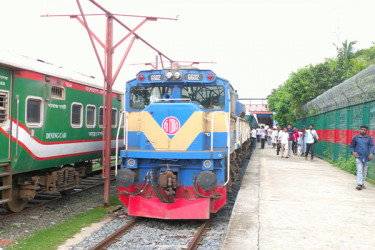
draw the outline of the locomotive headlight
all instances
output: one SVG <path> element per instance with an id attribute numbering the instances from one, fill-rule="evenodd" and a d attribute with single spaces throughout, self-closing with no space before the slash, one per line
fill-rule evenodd
<path id="1" fill-rule="evenodd" d="M 167 80 L 168 80 L 172 79 L 173 75 L 173 73 L 169 71 L 168 71 L 165 76 Z"/>
<path id="2" fill-rule="evenodd" d="M 178 72 L 175 72 L 174 76 L 176 80 L 180 80 L 182 75 L 181 74 L 181 73 L 177 71 Z"/>
<path id="3" fill-rule="evenodd" d="M 204 163 L 204 167 L 207 168 L 211 168 L 212 164 L 210 160 L 205 160 Z"/>
<path id="4" fill-rule="evenodd" d="M 133 159 L 128 159 L 128 162 L 127 163 L 129 167 L 133 167 L 135 164 L 135 160 Z"/>

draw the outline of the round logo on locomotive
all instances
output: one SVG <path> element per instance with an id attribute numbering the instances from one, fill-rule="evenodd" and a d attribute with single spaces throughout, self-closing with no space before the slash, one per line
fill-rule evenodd
<path id="1" fill-rule="evenodd" d="M 172 116 L 171 116 L 164 119 L 162 125 L 163 130 L 169 135 L 173 135 L 179 131 L 180 127 L 180 123 L 178 119 Z"/>

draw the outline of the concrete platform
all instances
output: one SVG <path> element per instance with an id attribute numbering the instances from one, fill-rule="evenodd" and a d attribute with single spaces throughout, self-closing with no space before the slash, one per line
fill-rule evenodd
<path id="1" fill-rule="evenodd" d="M 301 157 L 297 156 L 287 159 L 276 156 L 276 151 L 267 145 L 265 150 L 255 149 L 244 177 L 243 183 L 235 204 L 222 249 L 375 249 L 375 186 L 366 183 L 367 190 L 358 191 L 355 189 L 356 183 L 356 177 L 318 158 L 312 162 Z"/>

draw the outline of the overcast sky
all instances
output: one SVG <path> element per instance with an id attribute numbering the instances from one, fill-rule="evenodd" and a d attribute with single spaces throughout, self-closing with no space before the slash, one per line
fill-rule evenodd
<path id="1" fill-rule="evenodd" d="M 265 97 L 275 88 L 284 82 L 290 73 L 309 64 L 316 64 L 336 55 L 336 49 L 332 43 L 339 44 L 346 40 L 357 41 L 356 49 L 369 48 L 375 40 L 375 23 L 374 12 L 375 2 L 371 0 L 358 0 L 354 1 L 338 0 L 321 1 L 283 0 L 254 1 L 250 0 L 191 0 L 187 1 L 167 0 L 140 0 L 132 1 L 98 0 L 98 2 L 114 13 L 168 17 L 175 17 L 179 15 L 178 21 L 166 21 L 148 22 L 137 32 L 154 46 L 174 60 L 191 61 L 211 61 L 217 64 L 205 64 L 198 67 L 212 69 L 218 75 L 229 80 L 238 91 L 241 97 Z M 41 18 L 41 14 L 75 14 L 80 13 L 75 0 L 0 0 L 1 12 L 0 18 L 1 30 L 0 49 L 44 60 L 83 73 L 101 78 L 101 72 L 87 34 L 83 27 L 76 21 L 67 17 L 51 18 Z M 156 53 L 140 42 L 136 41 L 115 85 L 115 89 L 123 91 L 125 82 L 135 77 L 138 71 L 150 68 L 147 66 L 133 66 L 128 64 L 148 62 L 154 61 Z M 88 21 L 91 29 L 104 41 L 105 29 L 105 17 L 89 17 Z M 80 0 L 85 13 L 103 13 L 86 0 Z M 116 24 L 114 33 L 116 42 L 128 33 L 121 27 Z M 120 19 L 130 27 L 134 27 L 143 19 L 129 18 Z M 115 51 L 117 65 L 127 46 L 126 42 Z"/>

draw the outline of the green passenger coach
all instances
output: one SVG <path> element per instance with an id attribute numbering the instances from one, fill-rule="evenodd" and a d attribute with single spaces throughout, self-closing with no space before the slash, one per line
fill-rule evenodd
<path id="1" fill-rule="evenodd" d="M 5 60 L 0 58 L 0 204 L 4 204 L 10 210 L 14 212 L 21 211 L 37 192 L 54 193 L 62 192 L 78 186 L 80 178 L 92 171 L 92 160 L 102 158 L 103 116 L 103 88 L 94 84 L 94 79 L 77 73 L 68 73 L 60 68 L 43 62 L 21 57 L 16 60 Z M 114 92 L 112 96 L 113 105 L 112 114 L 112 149 L 116 146 L 116 136 L 125 96 L 119 92 Z M 124 147 L 123 140 L 119 140 L 119 147 Z M 120 139 L 124 131 L 120 131 Z"/>

